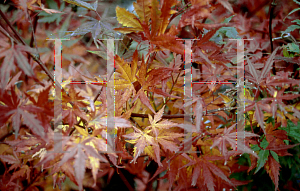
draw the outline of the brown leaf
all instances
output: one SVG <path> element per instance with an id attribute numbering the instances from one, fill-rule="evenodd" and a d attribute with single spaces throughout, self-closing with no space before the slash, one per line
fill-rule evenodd
<path id="1" fill-rule="evenodd" d="M 266 163 L 266 165 L 264 167 L 271 178 L 273 182 L 275 185 L 275 191 L 279 190 L 278 189 L 279 179 L 279 172 L 281 165 L 274 159 L 272 155 L 269 155 L 268 160 Z"/>

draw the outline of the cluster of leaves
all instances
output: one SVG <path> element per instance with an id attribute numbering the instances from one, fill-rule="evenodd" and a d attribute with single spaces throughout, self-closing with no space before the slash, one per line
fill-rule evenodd
<path id="1" fill-rule="evenodd" d="M 299 190 L 299 167 L 300 120 L 299 21 L 296 14 L 299 8 L 291 9 L 300 3 L 295 0 L 285 4 L 269 5 L 276 6 L 273 20 L 269 20 L 268 13 L 262 7 L 268 5 L 269 1 L 254 1 L 202 0 L 181 1 L 173 0 L 138 0 L 132 4 L 134 12 L 118 6 L 114 9 L 117 17 L 110 17 L 107 2 L 76 0 L 48 0 L 44 2 L 37 0 L 14 0 L 1 5 L 0 37 L 0 80 L 0 143 L 1 177 L 0 190 L 20 189 L 25 190 L 54 189 L 73 190 L 109 190 L 124 189 L 123 185 L 129 190 L 221 190 L 225 189 L 272 190 Z M 71 38 L 63 43 L 62 63 L 63 83 L 54 82 L 53 42 L 45 39 L 56 38 Z M 235 38 L 250 39 L 244 41 L 245 52 L 245 71 L 244 92 L 240 94 L 241 83 L 237 77 L 237 46 Z M 184 39 L 194 39 L 191 44 L 193 67 L 191 99 L 186 99 L 186 83 L 185 48 L 188 44 Z M 115 52 L 113 77 L 107 73 L 105 64 L 112 54 L 107 54 L 107 43 L 106 39 L 119 39 L 114 42 Z M 110 92 L 110 82 L 114 87 L 114 117 L 106 117 L 112 106 L 107 103 L 107 96 Z M 237 116 L 242 116 L 238 111 L 244 111 L 245 125 L 237 128 Z M 55 85 L 61 87 L 61 98 L 56 97 Z M 108 121 L 114 121 L 114 129 L 109 128 Z M 60 119 L 53 119 L 56 112 L 60 113 Z M 192 112 L 191 116 L 184 114 L 188 109 Z M 272 53 L 271 45 L 277 47 Z M 265 32 L 270 25 L 270 34 Z M 272 35 L 280 36 L 272 39 Z M 261 185 L 262 178 L 266 181 Z M 271 33 L 271 43 L 268 37 Z"/>

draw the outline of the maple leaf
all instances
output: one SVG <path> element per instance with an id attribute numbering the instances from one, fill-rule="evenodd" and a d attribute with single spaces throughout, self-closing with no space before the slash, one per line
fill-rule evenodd
<path id="1" fill-rule="evenodd" d="M 176 40 L 177 38 L 176 36 L 168 34 L 160 34 L 162 35 L 152 37 L 151 43 L 155 44 L 171 51 L 175 53 L 184 55 L 184 46 L 182 42 L 178 40 Z"/>
<path id="2" fill-rule="evenodd" d="M 20 169 L 19 170 L 14 172 L 10 179 L 9 183 L 16 179 L 24 176 L 25 175 L 26 175 L 26 179 L 29 180 L 31 170 L 30 169 L 28 165 L 22 165 Z"/>
<path id="3" fill-rule="evenodd" d="M 171 72 L 172 74 L 173 69 L 164 67 L 162 67 L 159 69 L 152 69 L 151 71 L 147 72 L 147 68 L 145 62 L 144 64 L 144 59 L 142 59 L 141 67 L 140 68 L 136 77 L 137 77 L 138 81 L 141 86 L 141 87 L 134 98 L 133 97 L 133 102 L 135 102 L 137 98 L 139 98 L 143 104 L 147 106 L 153 113 L 156 113 L 152 107 L 149 98 L 145 95 L 145 91 L 148 91 L 156 93 L 161 95 L 166 96 L 177 98 L 181 98 L 180 97 L 171 95 L 155 87 L 155 85 L 156 85 L 167 79 L 171 77 Z"/>
<path id="4" fill-rule="evenodd" d="M 258 89 L 260 85 L 261 86 L 265 86 L 265 82 L 264 80 L 266 76 L 269 72 L 271 70 L 273 61 L 277 51 L 279 48 L 278 46 L 273 52 L 264 65 L 263 69 L 259 75 L 258 71 L 257 71 L 252 63 L 249 59 L 250 58 L 246 57 L 249 67 L 249 71 L 251 75 L 250 78 L 247 78 L 251 81 L 254 82 Z"/>
<path id="5" fill-rule="evenodd" d="M 234 13 L 233 9 L 231 5 L 228 1 L 229 0 L 218 0 L 219 3 L 223 5 L 226 9 L 232 13 Z"/>
<path id="6" fill-rule="evenodd" d="M 200 125 L 202 120 L 203 112 L 204 107 L 205 109 L 205 104 L 203 100 L 203 98 L 193 96 L 192 100 L 185 103 L 185 107 L 190 106 L 192 104 L 194 104 L 193 110 L 194 112 L 193 116 L 194 115 L 196 118 L 195 117 L 196 123 L 196 131 L 199 132 L 201 131 Z M 197 103 L 195 104 L 193 103 Z M 192 132 L 194 132 L 193 130 Z M 181 126 L 182 128 L 182 125 Z"/>
<path id="7" fill-rule="evenodd" d="M 130 32 L 143 31 L 145 35 L 145 40 L 150 40 L 151 43 L 168 49 L 176 53 L 184 54 L 184 47 L 182 42 L 175 40 L 178 38 L 173 34 L 169 33 L 165 33 L 168 25 L 170 21 L 169 19 L 172 14 L 176 13 L 176 11 L 170 8 L 178 3 L 176 0 L 166 1 L 163 2 L 161 11 L 159 8 L 159 3 L 157 0 L 153 0 L 149 7 L 149 3 L 143 2 L 138 3 L 138 7 L 136 3 L 137 12 L 140 17 L 141 14 L 141 19 L 139 19 L 133 14 L 129 12 L 122 8 L 117 7 L 116 10 L 118 21 L 125 26 L 132 27 L 130 28 L 117 28 L 113 29 L 121 32 L 125 34 Z M 148 13 L 150 15 L 151 21 L 150 23 L 144 19 L 148 17 Z M 143 12 L 140 11 L 143 10 Z"/>
<path id="8" fill-rule="evenodd" d="M 127 62 L 126 64 L 123 59 L 121 59 L 117 54 L 115 61 L 116 68 L 116 72 L 120 73 L 121 74 L 120 77 L 124 79 L 116 79 L 114 83 L 115 87 L 116 90 L 129 88 L 130 89 L 134 90 L 134 82 L 137 80 L 136 75 L 137 70 L 138 54 L 137 50 L 136 49 L 133 55 L 133 60 L 130 66 Z M 116 78 L 118 77 L 117 75 Z"/>
<path id="9" fill-rule="evenodd" d="M 11 48 L 4 51 L 0 54 L 0 58 L 4 56 L 5 55 L 1 68 L 1 81 L 3 80 L 6 82 L 8 82 L 11 72 L 15 70 L 15 62 L 19 68 L 27 75 L 31 77 L 34 77 L 35 74 L 34 73 L 31 66 L 30 65 L 27 60 L 28 60 L 22 53 L 21 51 L 32 53 L 36 53 L 37 52 L 33 49 L 30 49 L 27 47 L 20 45 L 14 45 L 16 46 L 12 46 Z"/>
<path id="10" fill-rule="evenodd" d="M 124 127 L 124 128 L 128 127 L 132 127 L 131 122 L 123 118 L 119 117 L 112 117 L 110 118 L 106 117 L 102 117 L 102 115 L 101 115 L 99 116 L 98 116 L 93 120 L 90 121 L 89 124 L 96 124 L 96 128 L 99 128 L 98 124 L 106 127 L 107 125 L 107 121 L 114 121 L 115 127 Z"/>
<path id="11" fill-rule="evenodd" d="M 222 157 L 216 156 L 209 156 L 205 155 L 198 158 L 195 153 L 194 155 L 193 153 L 193 160 L 188 163 L 183 167 L 195 165 L 194 166 L 192 177 L 192 181 L 191 185 L 194 186 L 197 184 L 200 186 L 201 185 L 198 181 L 199 177 L 203 177 L 203 184 L 210 190 L 214 191 L 215 183 L 214 179 L 213 174 L 217 177 L 220 178 L 229 184 L 233 186 L 235 186 L 233 184 L 224 173 L 220 168 L 211 162 L 210 161 L 222 160 Z"/>
<path id="12" fill-rule="evenodd" d="M 132 13 L 131 13 L 124 8 L 117 6 L 116 9 L 116 13 L 117 19 L 123 26 L 130 27 L 130 32 L 138 31 L 142 31 L 142 28 L 139 22 L 137 17 Z M 126 33 L 123 28 L 122 32 Z M 113 30 L 117 30 L 121 31 L 117 28 Z"/>
<path id="13" fill-rule="evenodd" d="M 98 39 L 103 37 L 104 36 L 112 35 L 112 36 L 116 34 L 116 31 L 113 30 L 113 27 L 108 21 L 112 19 L 112 18 L 107 17 L 102 17 L 101 20 L 98 20 L 88 16 L 81 16 L 87 19 L 88 21 L 84 23 L 74 31 L 65 31 L 69 33 L 70 34 L 65 35 L 64 38 L 69 38 L 73 36 L 82 35 L 84 35 L 91 32 L 94 42 L 98 49 L 99 48 Z M 101 56 L 101 52 L 103 51 L 91 51 L 89 52 L 95 53 Z M 105 58 L 106 60 L 106 56 L 104 56 Z M 103 54 L 106 55 L 106 54 L 107 53 Z"/>
<path id="14" fill-rule="evenodd" d="M 283 88 L 279 91 L 274 91 L 273 98 L 265 98 L 263 99 L 265 102 L 272 101 L 271 106 L 271 107 L 273 118 L 275 118 L 277 109 L 277 107 L 285 114 L 287 114 L 287 110 L 286 112 L 285 107 L 287 107 L 283 102 L 283 100 L 287 100 L 294 99 L 300 97 L 300 95 L 286 94 L 284 94 L 285 89 Z M 286 124 L 285 125 L 286 127 Z"/>
<path id="15" fill-rule="evenodd" d="M 201 1 L 200 4 L 194 5 L 188 9 L 190 10 L 188 11 L 187 11 L 182 15 L 178 25 L 179 28 L 183 28 L 185 26 L 190 25 L 198 27 L 199 25 L 197 24 L 203 25 L 202 23 L 197 20 L 199 20 L 203 18 L 210 18 L 211 16 L 211 12 L 213 8 L 207 8 L 207 7 L 204 3 L 204 1 Z M 202 30 L 202 29 L 200 26 L 199 28 Z M 206 28 L 206 25 L 203 27 Z"/>
<path id="16" fill-rule="evenodd" d="M 133 2 L 134 9 L 137 14 L 139 17 L 141 21 L 141 22 L 145 22 L 147 23 L 149 21 L 150 17 L 151 9 L 150 11 L 151 1 L 147 0 L 137 0 L 137 2 Z"/>
<path id="17" fill-rule="evenodd" d="M 149 113 L 148 116 L 149 120 L 151 125 L 146 128 L 152 128 L 153 131 L 157 139 L 158 133 L 158 131 L 161 129 L 167 129 L 171 127 L 173 127 L 179 125 L 168 120 L 164 120 L 160 122 L 157 121 L 159 121 L 163 118 L 162 117 L 164 111 L 165 105 L 154 115 L 154 119 Z"/>
<path id="18" fill-rule="evenodd" d="M 245 109 L 245 112 L 247 112 L 251 110 L 255 107 L 255 117 L 264 133 L 265 134 L 266 134 L 264 124 L 264 113 L 261 111 L 264 110 L 267 112 L 271 112 L 271 110 L 270 105 L 266 103 L 265 98 L 257 102 L 253 101 L 255 100 L 251 98 L 253 97 L 248 97 L 247 95 L 247 98 L 245 100 L 246 103 L 248 103 L 248 105 Z"/>
<path id="19" fill-rule="evenodd" d="M 5 90 L 9 90 L 9 89 L 13 88 L 13 87 L 17 82 L 22 73 L 22 71 L 19 71 L 10 81 L 7 85 L 6 84 Z M 5 82 L 4 79 L 3 82 Z"/>
<path id="20" fill-rule="evenodd" d="M 160 148 L 159 144 L 163 145 L 164 150 L 169 150 L 172 152 L 178 151 L 178 147 L 173 141 L 177 138 L 183 136 L 185 134 L 176 133 L 165 130 L 178 124 L 166 120 L 160 121 L 162 122 L 156 123 L 161 119 L 163 112 L 164 106 L 156 115 L 155 113 L 154 119 L 149 114 L 149 120 L 151 125 L 147 127 L 142 131 L 134 127 L 135 132 L 122 136 L 126 138 L 133 140 L 126 140 L 128 143 L 135 144 L 134 151 L 134 157 L 133 161 L 135 162 L 142 152 L 144 152 L 152 158 L 161 166 L 163 165 L 160 161 Z"/>
<path id="21" fill-rule="evenodd" d="M 281 166 L 278 161 L 278 156 L 276 161 L 276 158 L 275 160 L 273 156 L 269 156 L 267 161 L 265 167 L 264 167 L 271 178 L 275 185 L 275 191 L 279 190 L 278 189 L 279 179 L 279 171 Z"/>
<path id="22" fill-rule="evenodd" d="M 63 92 L 62 95 L 62 109 L 63 107 L 62 115 L 63 119 L 64 119 L 68 122 L 69 126 L 73 126 L 76 122 L 77 121 L 77 117 L 79 117 L 86 120 L 87 122 L 87 118 L 86 113 L 80 108 L 85 108 L 89 105 L 83 101 L 86 99 L 82 96 L 79 96 L 80 93 L 75 91 L 73 84 L 69 90 L 69 94 L 67 96 L 66 92 Z"/>
<path id="23" fill-rule="evenodd" d="M 178 11 L 172 10 L 171 11 L 171 7 L 175 6 L 178 3 L 177 0 L 170 0 L 168 1 L 164 1 L 161 9 L 161 14 L 162 12 L 160 19 L 160 25 L 159 29 L 160 29 L 158 34 L 163 34 L 165 31 L 169 23 L 169 19 L 171 15 L 177 12 Z"/>
<path id="24" fill-rule="evenodd" d="M 37 120 L 38 118 L 41 122 L 45 130 L 46 133 L 50 127 L 51 128 L 49 121 L 53 119 L 54 115 L 54 103 L 49 101 L 50 91 L 52 87 L 52 85 L 49 85 L 46 89 L 42 90 L 38 95 L 37 100 L 36 100 L 31 96 L 26 93 L 25 94 L 33 104 L 37 107 L 43 111 L 41 112 L 37 112 Z"/>
<path id="25" fill-rule="evenodd" d="M 90 10 L 96 11 L 98 4 L 98 0 L 95 1 L 94 4 L 88 3 L 84 1 L 80 0 L 62 0 L 68 3 L 77 5 L 78 6 L 83 7 Z"/>
<path id="26" fill-rule="evenodd" d="M 154 143 L 154 139 L 151 135 L 147 135 L 153 130 L 148 130 L 144 131 L 144 132 L 134 127 L 135 132 L 125 135 L 122 136 L 129 139 L 134 139 L 132 140 L 125 140 L 128 142 L 132 144 L 136 143 L 134 149 L 134 157 L 132 161 L 135 162 L 136 162 L 137 159 L 141 154 L 144 150 L 146 146 L 155 145 L 154 151 L 158 157 L 159 155 L 159 148 L 156 147 L 158 146 Z M 160 159 L 158 159 L 157 161 L 161 166 L 160 162 Z"/>
<path id="27" fill-rule="evenodd" d="M 21 166 L 21 164 L 18 158 L 16 158 L 11 155 L 0 155 L 0 159 L 4 162 L 6 162 L 10 164 L 20 164 Z"/>
<path id="28" fill-rule="evenodd" d="M 23 123 L 30 128 L 33 133 L 40 136 L 40 137 L 44 137 L 45 135 L 44 128 L 41 123 L 37 118 L 36 120 L 36 115 L 29 113 L 30 112 L 42 112 L 42 109 L 39 108 L 32 105 L 25 105 L 25 102 L 20 100 L 17 96 L 15 91 L 11 89 L 11 95 L 6 91 L 1 93 L 0 101 L 1 99 L 2 103 L 0 106 L 0 113 L 2 117 L 0 121 L 0 124 L 7 122 L 7 121 L 12 115 L 12 121 L 15 132 L 16 138 L 18 135 L 19 130 L 21 123 L 21 116 L 23 119 Z"/>
<path id="29" fill-rule="evenodd" d="M 82 183 L 84 176 L 86 165 L 86 160 L 89 156 L 90 160 L 90 162 L 100 162 L 96 159 L 102 160 L 100 161 L 109 162 L 105 158 L 98 154 L 98 151 L 93 147 L 89 145 L 85 145 L 92 139 L 90 138 L 89 138 L 77 144 L 73 143 L 72 142 L 73 147 L 69 147 L 69 148 L 63 157 L 58 165 L 58 167 L 62 166 L 63 165 L 71 159 L 75 160 L 74 161 L 75 177 L 80 189 L 82 190 L 83 188 Z M 93 169 L 93 173 L 94 179 L 96 175 L 95 168 L 98 167 L 97 164 L 91 164 L 91 165 Z"/>
<path id="30" fill-rule="evenodd" d="M 226 144 L 227 141 L 231 146 L 231 148 L 237 151 L 237 152 L 248 153 L 258 157 L 255 153 L 242 142 L 239 140 L 237 139 L 242 139 L 246 137 L 256 137 L 260 136 L 249 132 L 234 132 L 230 133 L 236 125 L 237 124 L 233 124 L 232 126 L 227 129 L 227 127 L 225 127 L 225 128 L 222 135 L 216 136 L 218 137 L 214 139 L 214 142 L 212 146 L 210 147 L 212 148 L 218 145 L 220 151 L 224 156 L 226 161 L 229 157 L 228 152 L 228 150 Z"/>

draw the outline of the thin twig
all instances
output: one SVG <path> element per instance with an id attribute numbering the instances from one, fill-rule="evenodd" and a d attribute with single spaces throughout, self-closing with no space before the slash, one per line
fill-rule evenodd
<path id="1" fill-rule="evenodd" d="M 40 59 L 40 58 L 39 54 L 34 54 L 30 52 L 29 54 L 33 59 L 33 60 L 37 62 L 44 71 L 46 73 L 53 83 L 55 83 L 54 76 L 48 69 Z M 5 21 L 9 27 L 13 32 L 17 38 L 24 46 L 28 46 L 20 35 L 14 28 L 3 12 L 0 9 L 0 14 L 1 16 Z M 60 87 L 61 89 L 61 85 L 57 82 L 56 83 L 59 89 Z M 8 30 L 7 32 L 9 33 Z"/>
<path id="2" fill-rule="evenodd" d="M 10 35 L 5 29 L 4 31 L 4 27 L 0 21 L 0 31 L 6 36 L 10 39 L 13 39 L 16 43 L 17 41 L 15 37 Z"/>
<path id="3" fill-rule="evenodd" d="M 24 45 L 26 45 L 25 41 L 23 39 L 14 28 L 11 24 L 10 22 L 5 15 L 1 10 L 0 8 L 0 14 L 1 16 L 5 21 L 14 33 L 20 42 Z"/>
<path id="4" fill-rule="evenodd" d="M 171 88 L 169 92 L 170 96 L 174 87 L 177 82 L 181 72 L 181 70 L 180 70 L 176 78 L 174 83 L 173 83 Z M 169 96 L 165 102 L 165 106 L 170 99 Z"/>

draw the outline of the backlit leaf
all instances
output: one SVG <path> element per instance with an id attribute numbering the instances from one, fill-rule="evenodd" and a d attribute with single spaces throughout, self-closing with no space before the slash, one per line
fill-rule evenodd
<path id="1" fill-rule="evenodd" d="M 120 23 L 124 26 L 129 27 L 131 27 L 137 30 L 138 31 L 142 30 L 142 28 L 139 22 L 138 23 L 138 18 L 132 13 L 128 12 L 125 8 L 122 8 L 118 6 L 116 8 L 116 12 L 117 18 L 119 22 Z"/>

